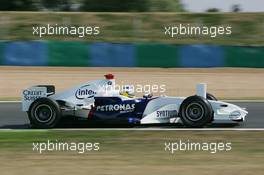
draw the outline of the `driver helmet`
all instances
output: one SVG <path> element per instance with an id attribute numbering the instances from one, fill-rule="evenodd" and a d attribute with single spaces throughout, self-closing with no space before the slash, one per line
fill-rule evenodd
<path id="1" fill-rule="evenodd" d="M 131 85 L 125 85 L 120 93 L 120 95 L 131 98 L 135 97 L 134 92 L 134 87 Z"/>

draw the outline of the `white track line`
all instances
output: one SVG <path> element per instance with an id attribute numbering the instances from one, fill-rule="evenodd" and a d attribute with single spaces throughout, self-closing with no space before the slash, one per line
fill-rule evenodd
<path id="1" fill-rule="evenodd" d="M 21 101 L 0 101 L 0 103 L 21 103 Z"/>
<path id="2" fill-rule="evenodd" d="M 218 101 L 231 102 L 246 102 L 250 103 L 251 102 L 260 103 L 264 103 L 264 100 L 220 100 Z M 15 101 L 0 101 L 0 103 L 21 103 L 21 101 L 17 101 L 13 100 Z"/>
<path id="3" fill-rule="evenodd" d="M 264 128 L 195 128 L 191 129 L 187 128 L 66 128 L 64 129 L 0 129 L 0 133 L 2 131 L 19 131 L 24 132 L 22 131 L 31 132 L 36 132 L 55 131 L 264 131 Z"/>
<path id="4" fill-rule="evenodd" d="M 86 128 L 82 129 L 74 128 L 69 130 L 73 130 L 79 131 L 86 130 L 99 131 L 97 130 L 105 131 L 109 131 L 113 130 L 120 131 L 171 131 L 169 130 L 174 131 L 264 131 L 264 128 L 229 128 L 231 129 L 225 128 L 191 128 L 193 129 L 187 128 L 100 128 L 102 129 L 96 128 Z M 63 130 L 67 130 L 69 129 L 51 129 L 57 131 Z"/>
<path id="5" fill-rule="evenodd" d="M 221 100 L 219 101 L 230 102 L 253 102 L 260 103 L 264 103 L 264 100 Z"/>

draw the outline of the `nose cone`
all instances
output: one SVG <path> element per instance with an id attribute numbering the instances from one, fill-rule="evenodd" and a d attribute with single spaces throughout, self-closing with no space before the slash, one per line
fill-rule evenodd
<path id="1" fill-rule="evenodd" d="M 233 109 L 234 108 L 232 112 L 230 113 L 229 118 L 234 121 L 244 121 L 246 116 L 248 113 L 249 112 L 245 110 L 245 109 L 235 105 L 233 105 Z"/>

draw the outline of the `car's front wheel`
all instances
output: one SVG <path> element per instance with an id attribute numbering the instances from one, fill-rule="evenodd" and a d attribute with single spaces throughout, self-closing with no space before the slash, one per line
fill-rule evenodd
<path id="1" fill-rule="evenodd" d="M 186 127 L 203 127 L 212 121 L 213 115 L 212 116 L 213 113 L 212 108 L 209 102 L 205 98 L 198 96 L 194 95 L 196 96 L 191 96 L 185 99 L 182 103 L 180 109 L 180 116 L 183 123 Z"/>
<path id="2" fill-rule="evenodd" d="M 32 127 L 37 128 L 52 128 L 56 126 L 59 121 L 61 117 L 61 111 L 59 105 L 56 101 L 49 98 L 43 97 L 45 98 L 40 98 L 33 102 L 30 107 L 28 112 L 28 116 Z"/>

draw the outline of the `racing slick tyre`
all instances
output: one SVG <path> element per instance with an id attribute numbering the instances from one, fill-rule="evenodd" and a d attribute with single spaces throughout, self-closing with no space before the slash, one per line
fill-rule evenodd
<path id="1" fill-rule="evenodd" d="M 34 101 L 31 105 L 28 112 L 28 116 L 32 127 L 35 128 L 39 128 L 46 129 L 55 127 L 56 125 L 59 121 L 61 117 L 61 111 L 58 103 L 54 100 L 49 98 L 43 97 L 44 98 L 40 98 Z"/>
<path id="2" fill-rule="evenodd" d="M 217 101 L 217 98 L 213 95 L 209 93 L 206 93 L 206 99 L 209 100 Z"/>
<path id="3" fill-rule="evenodd" d="M 195 95 L 187 98 L 183 101 L 180 107 L 180 112 L 179 110 L 180 117 L 183 123 L 186 127 L 195 127 L 200 128 L 198 127 L 203 127 L 212 121 L 213 117 L 213 111 L 211 106 L 209 102 L 204 98 L 200 96 Z"/>

